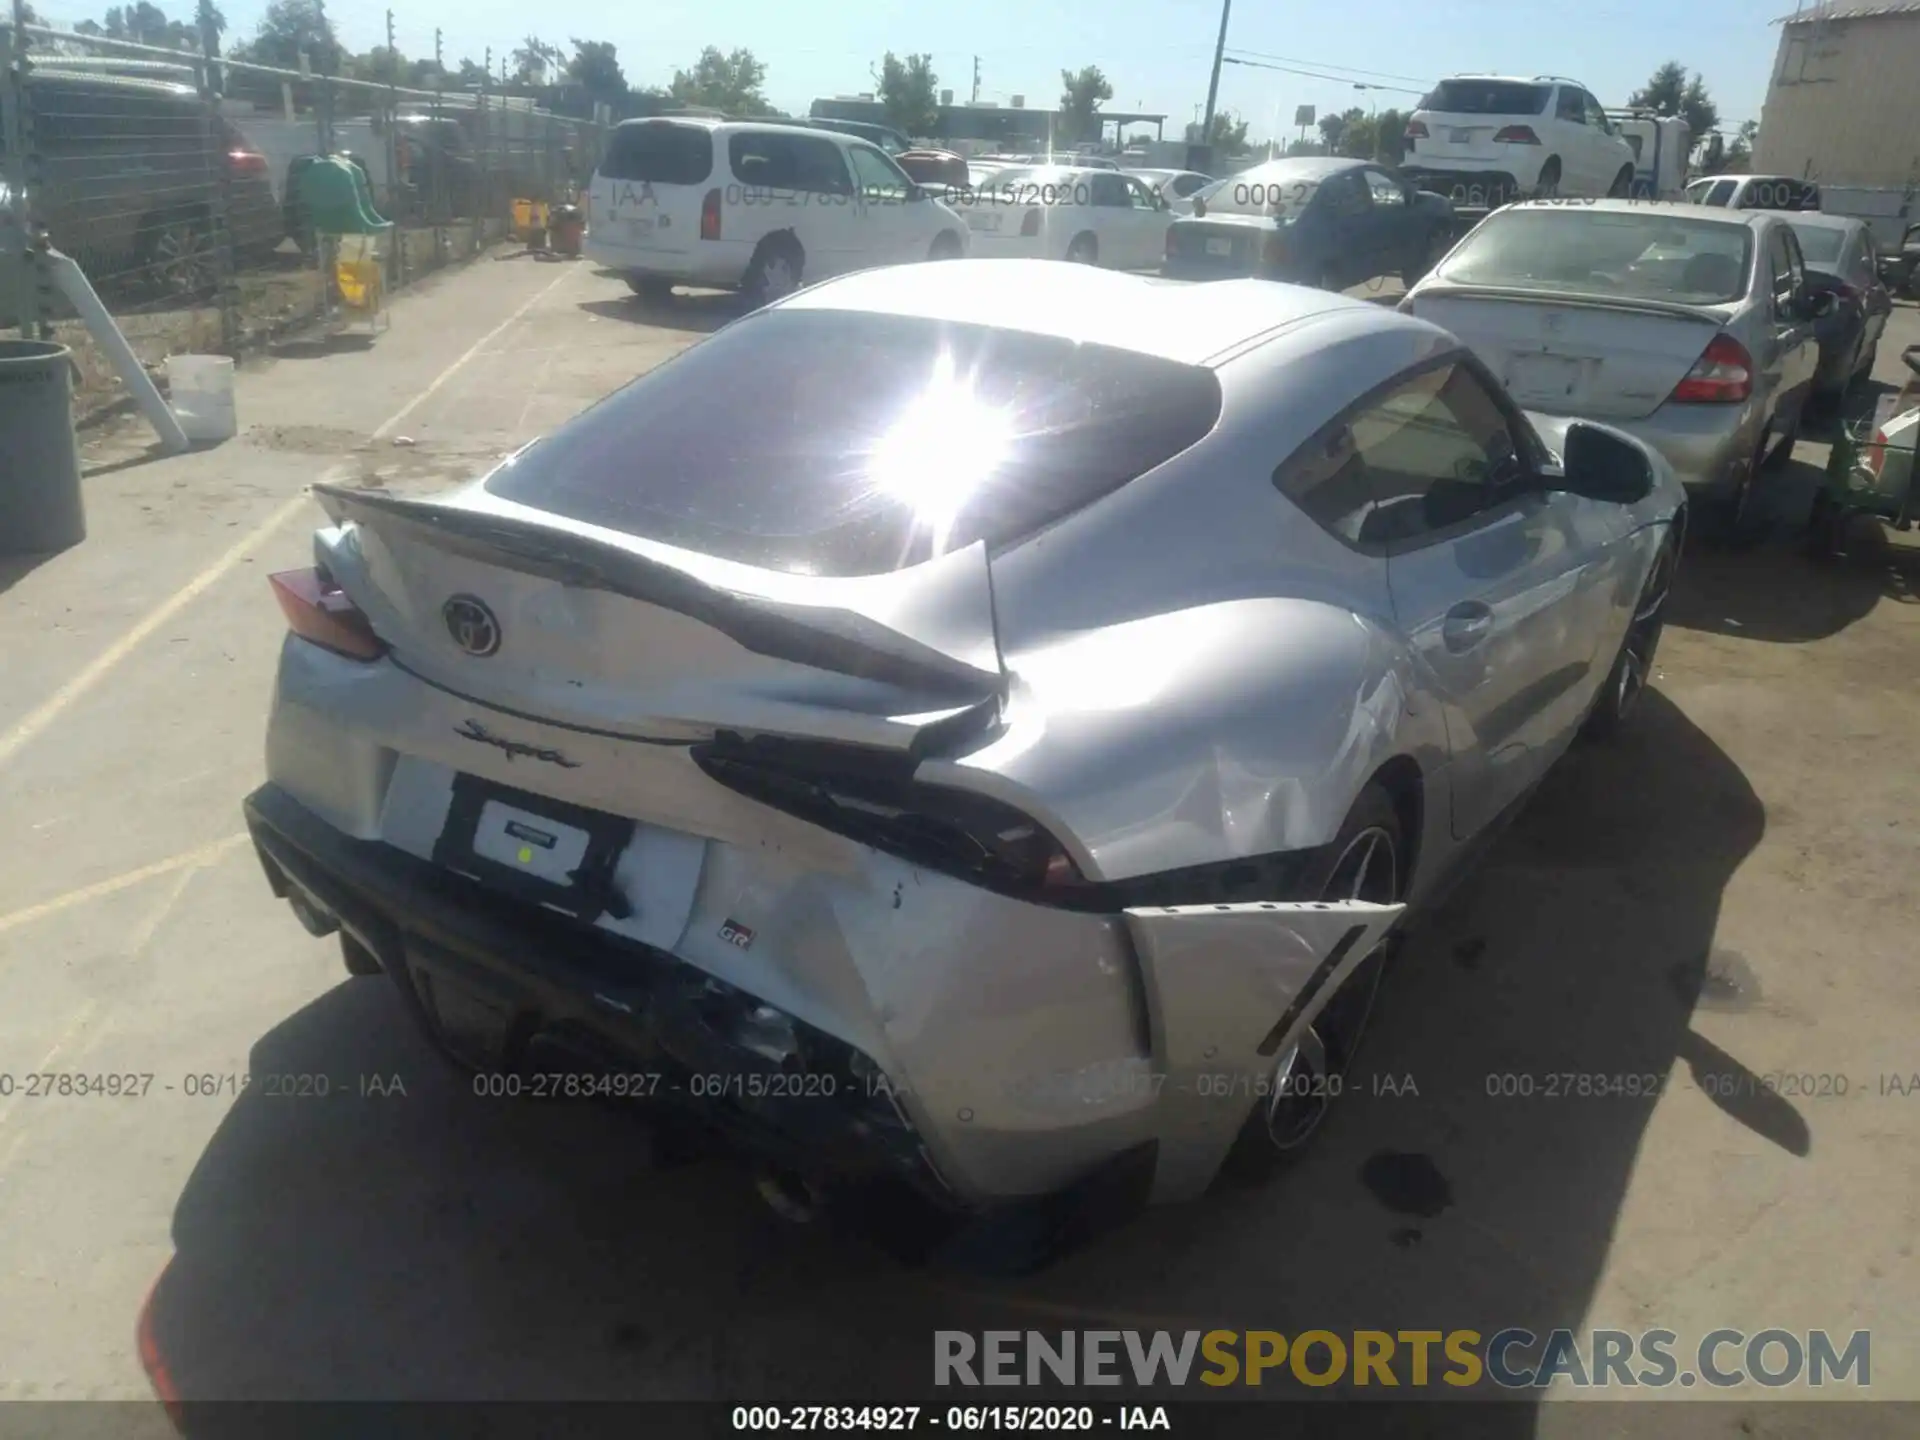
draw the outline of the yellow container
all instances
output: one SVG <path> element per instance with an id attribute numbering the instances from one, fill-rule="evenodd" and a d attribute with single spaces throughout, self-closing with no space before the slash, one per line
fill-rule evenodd
<path id="1" fill-rule="evenodd" d="M 549 208 L 546 202 L 523 198 L 517 198 L 512 201 L 512 222 L 516 238 L 524 242 L 531 240 L 535 234 L 548 228 Z"/>
<path id="2" fill-rule="evenodd" d="M 376 310 L 379 306 L 383 285 L 383 267 L 377 259 L 343 259 L 336 263 L 336 285 L 343 305 L 354 310 Z"/>

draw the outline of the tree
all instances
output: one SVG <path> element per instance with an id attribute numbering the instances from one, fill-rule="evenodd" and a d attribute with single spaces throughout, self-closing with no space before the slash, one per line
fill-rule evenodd
<path id="1" fill-rule="evenodd" d="M 510 58 L 515 70 L 515 77 L 525 85 L 538 85 L 546 83 L 549 77 L 564 71 L 566 59 L 564 52 L 556 46 L 530 35 L 512 51 Z"/>
<path id="2" fill-rule="evenodd" d="M 344 53 L 319 0 L 271 0 L 253 40 L 236 51 L 235 58 L 287 69 L 298 69 L 301 53 L 305 53 L 315 74 L 338 75 Z"/>
<path id="3" fill-rule="evenodd" d="M 1345 114 L 1330 113 L 1321 117 L 1317 123 L 1325 153 L 1332 154 L 1342 153 L 1342 146 L 1349 123 L 1349 116 L 1358 112 L 1350 111 Z"/>
<path id="4" fill-rule="evenodd" d="M 1205 143 L 1210 145 L 1217 155 L 1235 155 L 1245 152 L 1248 147 L 1249 122 L 1230 110 L 1222 110 L 1215 113 L 1211 138 L 1202 141 L 1201 127 L 1197 122 L 1186 125 L 1186 142 L 1191 145 Z"/>
<path id="5" fill-rule="evenodd" d="M 1114 90 L 1098 66 L 1087 66 L 1076 72 L 1062 71 L 1063 92 L 1060 100 L 1061 126 L 1065 133 L 1059 139 L 1069 144 L 1098 138 L 1101 123 L 1097 114 L 1099 105 L 1113 98 Z"/>
<path id="6" fill-rule="evenodd" d="M 409 63 L 399 51 L 383 46 L 376 46 L 365 54 L 354 58 L 350 67 L 354 78 L 372 83 L 402 85 L 408 82 L 410 71 Z"/>
<path id="7" fill-rule="evenodd" d="M 874 78 L 887 123 L 909 136 L 926 135 L 937 129 L 940 119 L 936 73 L 932 70 L 930 54 L 910 54 L 903 60 L 890 51 L 885 54 Z"/>
<path id="8" fill-rule="evenodd" d="M 680 104 L 717 109 L 729 115 L 754 116 L 767 114 L 771 108 L 762 90 L 767 67 L 749 49 L 739 48 L 725 55 L 716 47 L 705 48 L 691 70 L 677 70 L 669 87 L 669 96 Z"/>
<path id="9" fill-rule="evenodd" d="M 458 63 L 457 70 L 452 77 L 452 88 L 463 90 L 479 90 L 489 86 L 490 78 L 482 65 L 470 58 L 462 58 Z"/>
<path id="10" fill-rule="evenodd" d="M 1719 113 L 1706 88 L 1702 77 L 1697 71 L 1689 78 L 1685 68 L 1679 61 L 1668 61 L 1657 68 L 1646 85 L 1628 97 L 1628 107 L 1650 109 L 1662 117 L 1680 116 L 1686 120 L 1690 133 L 1695 137 L 1704 137 L 1719 126 Z"/>
<path id="11" fill-rule="evenodd" d="M 1398 165 L 1404 157 L 1407 115 L 1395 107 L 1379 111 L 1375 125 L 1376 138 L 1374 157 L 1387 164 Z"/>
<path id="12" fill-rule="evenodd" d="M 612 43 L 580 40 L 576 37 L 571 40 L 575 52 L 567 67 L 567 78 L 580 86 L 592 102 L 618 103 L 629 94 L 629 85 L 617 60 L 616 48 Z"/>

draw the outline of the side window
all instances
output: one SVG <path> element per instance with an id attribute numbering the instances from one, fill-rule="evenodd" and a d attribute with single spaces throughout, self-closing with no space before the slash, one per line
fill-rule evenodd
<path id="1" fill-rule="evenodd" d="M 843 196 L 851 195 L 852 188 L 842 147 L 823 139 L 795 138 L 792 142 L 794 153 L 794 188 L 801 191 Z"/>
<path id="2" fill-rule="evenodd" d="M 1444 364 L 1411 377 L 1325 427 L 1275 471 L 1274 484 L 1318 524 L 1351 545 L 1377 553 L 1418 544 L 1433 534 L 1455 528 L 1496 505 L 1523 463 L 1504 412 L 1472 370 L 1458 364 Z"/>
<path id="3" fill-rule="evenodd" d="M 1585 114 L 1585 123 L 1603 133 L 1611 133 L 1612 129 L 1611 123 L 1605 114 L 1604 109 L 1592 95 L 1585 92 L 1580 92 Z"/>
<path id="4" fill-rule="evenodd" d="M 1370 208 L 1371 200 L 1368 188 L 1357 173 L 1350 172 L 1333 177 L 1319 187 L 1319 201 L 1334 216 L 1349 216 L 1363 214 Z"/>
<path id="5" fill-rule="evenodd" d="M 1370 191 L 1373 205 L 1404 206 L 1406 197 L 1400 185 L 1382 171 L 1369 169 L 1364 174 Z"/>
<path id="6" fill-rule="evenodd" d="M 1136 178 L 1123 177 L 1123 182 L 1127 188 L 1131 205 L 1137 210 L 1154 210 L 1159 207 L 1152 191 Z"/>
<path id="7" fill-rule="evenodd" d="M 1788 251 L 1789 236 L 1782 226 L 1774 230 L 1768 243 L 1768 255 L 1771 274 L 1771 286 L 1776 317 L 1783 318 L 1790 312 L 1795 290 L 1792 259 Z"/>
<path id="8" fill-rule="evenodd" d="M 1703 203 L 1710 206 L 1724 207 L 1730 204 L 1734 195 L 1738 182 L 1733 180 L 1722 180 L 1715 183 L 1709 188 Z"/>
<path id="9" fill-rule="evenodd" d="M 1779 232 L 1785 250 L 1787 265 L 1787 293 L 1790 301 L 1802 295 L 1807 287 L 1804 259 L 1798 240 L 1789 227 L 1782 226 Z"/>
<path id="10" fill-rule="evenodd" d="M 1172 193 L 1178 198 L 1187 198 L 1211 182 L 1206 177 L 1196 174 L 1187 174 L 1177 177 L 1171 184 Z"/>
<path id="11" fill-rule="evenodd" d="M 1586 121 L 1586 113 L 1582 93 L 1570 87 L 1562 87 L 1558 90 L 1555 114 L 1557 119 L 1564 122 L 1584 125 Z"/>
<path id="12" fill-rule="evenodd" d="M 1129 208 L 1133 203 L 1126 181 L 1116 173 L 1098 172 L 1090 177 L 1090 201 L 1095 206 Z"/>
<path id="13" fill-rule="evenodd" d="M 796 185 L 797 162 L 791 137 L 783 135 L 749 132 L 731 136 L 729 143 L 729 156 L 733 173 L 743 186 L 771 189 L 793 189 Z"/>
<path id="14" fill-rule="evenodd" d="M 856 184 L 868 203 L 895 203 L 903 201 L 910 192 L 911 182 L 904 172 L 877 148 L 866 144 L 857 144 L 847 148 L 847 157 L 851 161 Z"/>
<path id="15" fill-rule="evenodd" d="M 1854 258 L 1856 287 L 1865 289 L 1877 281 L 1880 258 L 1871 233 L 1864 233 L 1860 238 L 1860 244 Z"/>

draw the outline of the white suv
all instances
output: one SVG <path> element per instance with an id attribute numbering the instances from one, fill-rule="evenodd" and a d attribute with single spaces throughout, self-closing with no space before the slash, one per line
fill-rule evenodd
<path id="1" fill-rule="evenodd" d="M 1542 76 L 1531 79 L 1475 75 L 1443 79 L 1412 113 L 1406 129 L 1402 169 L 1422 187 L 1448 196 L 1458 208 L 1491 207 L 1534 196 L 1627 197 L 1632 190 L 1636 160 L 1632 148 L 1585 86 L 1562 77 Z"/>
<path id="2" fill-rule="evenodd" d="M 675 284 L 740 290 L 754 304 L 771 302 L 808 282 L 862 268 L 966 255 L 969 231 L 957 213 L 916 185 L 879 147 L 857 137 L 806 127 L 687 118 L 634 119 L 616 126 L 590 185 L 586 256 L 626 275 L 630 288 L 642 295 L 663 295 Z"/>

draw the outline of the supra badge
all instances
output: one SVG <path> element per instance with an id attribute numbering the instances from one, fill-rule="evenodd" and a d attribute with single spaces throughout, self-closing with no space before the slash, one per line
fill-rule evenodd
<path id="1" fill-rule="evenodd" d="M 468 719 L 463 726 L 455 728 L 454 733 L 464 738 L 502 750 L 509 762 L 517 756 L 525 756 L 566 768 L 581 768 L 581 762 L 572 761 L 555 749 L 537 747 L 495 735 L 474 719 Z"/>
<path id="2" fill-rule="evenodd" d="M 485 658 L 497 652 L 501 642 L 501 631 L 497 620 L 490 608 L 477 597 L 461 594 L 449 598 L 443 606 L 443 619 L 454 642 L 466 653 L 477 658 Z"/>

